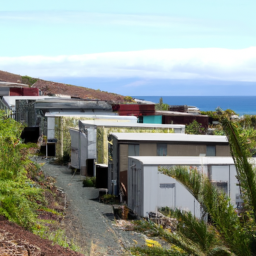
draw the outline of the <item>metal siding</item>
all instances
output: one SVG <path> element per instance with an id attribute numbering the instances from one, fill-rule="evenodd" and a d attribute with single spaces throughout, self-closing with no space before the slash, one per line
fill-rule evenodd
<path id="1" fill-rule="evenodd" d="M 137 160 L 134 160 L 130 158 L 128 160 L 128 166 L 129 166 L 127 174 L 127 190 L 129 190 L 129 194 L 127 195 L 129 195 L 127 200 L 127 204 L 130 209 L 134 208 L 133 207 L 132 203 L 133 201 L 132 202 L 133 197 L 132 182 L 132 166 L 134 162 L 137 162 Z"/>
<path id="2" fill-rule="evenodd" d="M 0 87 L 0 96 L 9 96 L 10 94 L 10 88 L 8 87 Z"/>
<path id="3" fill-rule="evenodd" d="M 238 184 L 239 184 L 239 183 L 236 177 L 237 175 L 237 173 L 235 165 L 230 165 L 230 193 L 231 203 L 236 206 L 236 196 L 239 195 L 240 195 L 240 190 L 239 186 L 235 185 Z"/>
<path id="4" fill-rule="evenodd" d="M 97 159 L 97 153 L 96 146 L 97 148 L 96 142 L 97 138 L 96 140 L 96 129 L 92 128 L 88 128 L 90 129 L 87 129 L 88 146 L 88 159 Z"/>
<path id="5" fill-rule="evenodd" d="M 53 117 L 48 117 L 47 120 L 47 139 L 51 139 L 55 138 L 55 118 Z"/>
<path id="6" fill-rule="evenodd" d="M 86 133 L 83 133 L 79 132 L 79 143 L 78 141 L 79 147 L 79 158 L 80 174 L 82 175 L 86 175 L 87 172 L 86 167 L 86 161 L 88 158 L 88 137 Z"/>
<path id="7" fill-rule="evenodd" d="M 71 142 L 71 167 L 78 169 L 80 169 L 79 158 L 79 150 L 78 146 L 79 142 L 79 131 L 71 130 L 70 128 Z"/>

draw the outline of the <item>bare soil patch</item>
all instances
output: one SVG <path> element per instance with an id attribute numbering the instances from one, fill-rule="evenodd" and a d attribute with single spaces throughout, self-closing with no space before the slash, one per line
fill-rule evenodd
<path id="1" fill-rule="evenodd" d="M 5 255 L 12 255 L 16 256 L 20 255 L 24 256 L 28 255 L 33 256 L 55 256 L 59 255 L 66 256 L 82 256 L 82 254 L 69 250 L 71 249 L 64 248 L 58 245 L 52 245 L 52 241 L 45 239 L 39 237 L 19 226 L 14 223 L 10 222 L 3 217 L 0 217 L 0 255 L 4 256 Z"/>

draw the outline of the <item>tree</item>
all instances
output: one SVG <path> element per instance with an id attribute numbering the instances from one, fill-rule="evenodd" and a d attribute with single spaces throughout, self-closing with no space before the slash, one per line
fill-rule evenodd
<path id="1" fill-rule="evenodd" d="M 159 110 L 168 111 L 169 109 L 169 105 L 164 103 L 163 104 L 163 100 L 162 96 L 159 100 L 159 103 L 155 105 L 155 110 Z"/>

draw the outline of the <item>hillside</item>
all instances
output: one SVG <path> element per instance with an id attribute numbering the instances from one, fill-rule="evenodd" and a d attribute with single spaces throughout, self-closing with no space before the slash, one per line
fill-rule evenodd
<path id="1" fill-rule="evenodd" d="M 124 100 L 124 96 L 116 94 L 98 90 L 96 90 L 84 87 L 49 81 L 47 81 L 26 76 L 23 76 L 3 71 L 0 71 L 0 81 L 19 83 L 27 84 L 42 91 L 44 95 L 53 94 L 58 94 L 69 95 L 73 97 L 79 97 L 83 99 L 95 99 L 106 100 L 115 102 L 119 102 Z"/>

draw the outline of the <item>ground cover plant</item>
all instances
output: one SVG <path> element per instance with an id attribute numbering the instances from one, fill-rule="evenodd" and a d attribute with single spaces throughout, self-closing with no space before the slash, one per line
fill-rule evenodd
<path id="1" fill-rule="evenodd" d="M 172 210 L 167 208 L 162 209 L 162 213 L 178 220 L 176 231 L 173 232 L 151 222 L 146 221 L 142 221 L 135 223 L 135 230 L 142 232 L 152 237 L 157 236 L 162 238 L 170 244 L 171 248 L 169 249 L 145 247 L 146 248 L 132 248 L 133 255 L 191 255 L 196 256 L 215 255 L 252 256 L 256 256 L 256 172 L 249 160 L 252 154 L 250 148 L 250 144 L 245 137 L 240 136 L 239 130 L 236 124 L 229 120 L 225 114 L 220 118 L 224 131 L 228 138 L 232 155 L 237 169 L 237 177 L 240 187 L 243 200 L 243 209 L 238 213 L 237 209 L 231 203 L 227 195 L 212 184 L 208 178 L 204 176 L 196 169 L 190 169 L 183 167 L 169 168 L 160 168 L 159 171 L 166 175 L 170 176 L 182 183 L 199 202 L 203 213 L 201 219 L 197 219 L 189 212 L 182 211 L 178 209 Z M 180 249 L 173 252 L 171 251 L 174 245 Z M 209 221 L 205 222 L 205 216 L 209 216 Z"/>
<path id="2" fill-rule="evenodd" d="M 44 238 L 51 239 L 54 243 L 77 250 L 77 248 L 73 242 L 68 242 L 63 230 L 59 230 L 59 222 L 63 215 L 63 207 L 58 199 L 60 199 L 62 193 L 58 192 L 54 184 L 55 180 L 50 177 L 45 177 L 39 165 L 30 160 L 31 153 L 35 153 L 37 149 L 35 144 L 23 144 L 20 139 L 20 135 L 23 129 L 23 125 L 7 117 L 4 112 L 0 111 L 0 199 L 0 215 L 12 222 L 16 223 L 21 226 Z"/>

